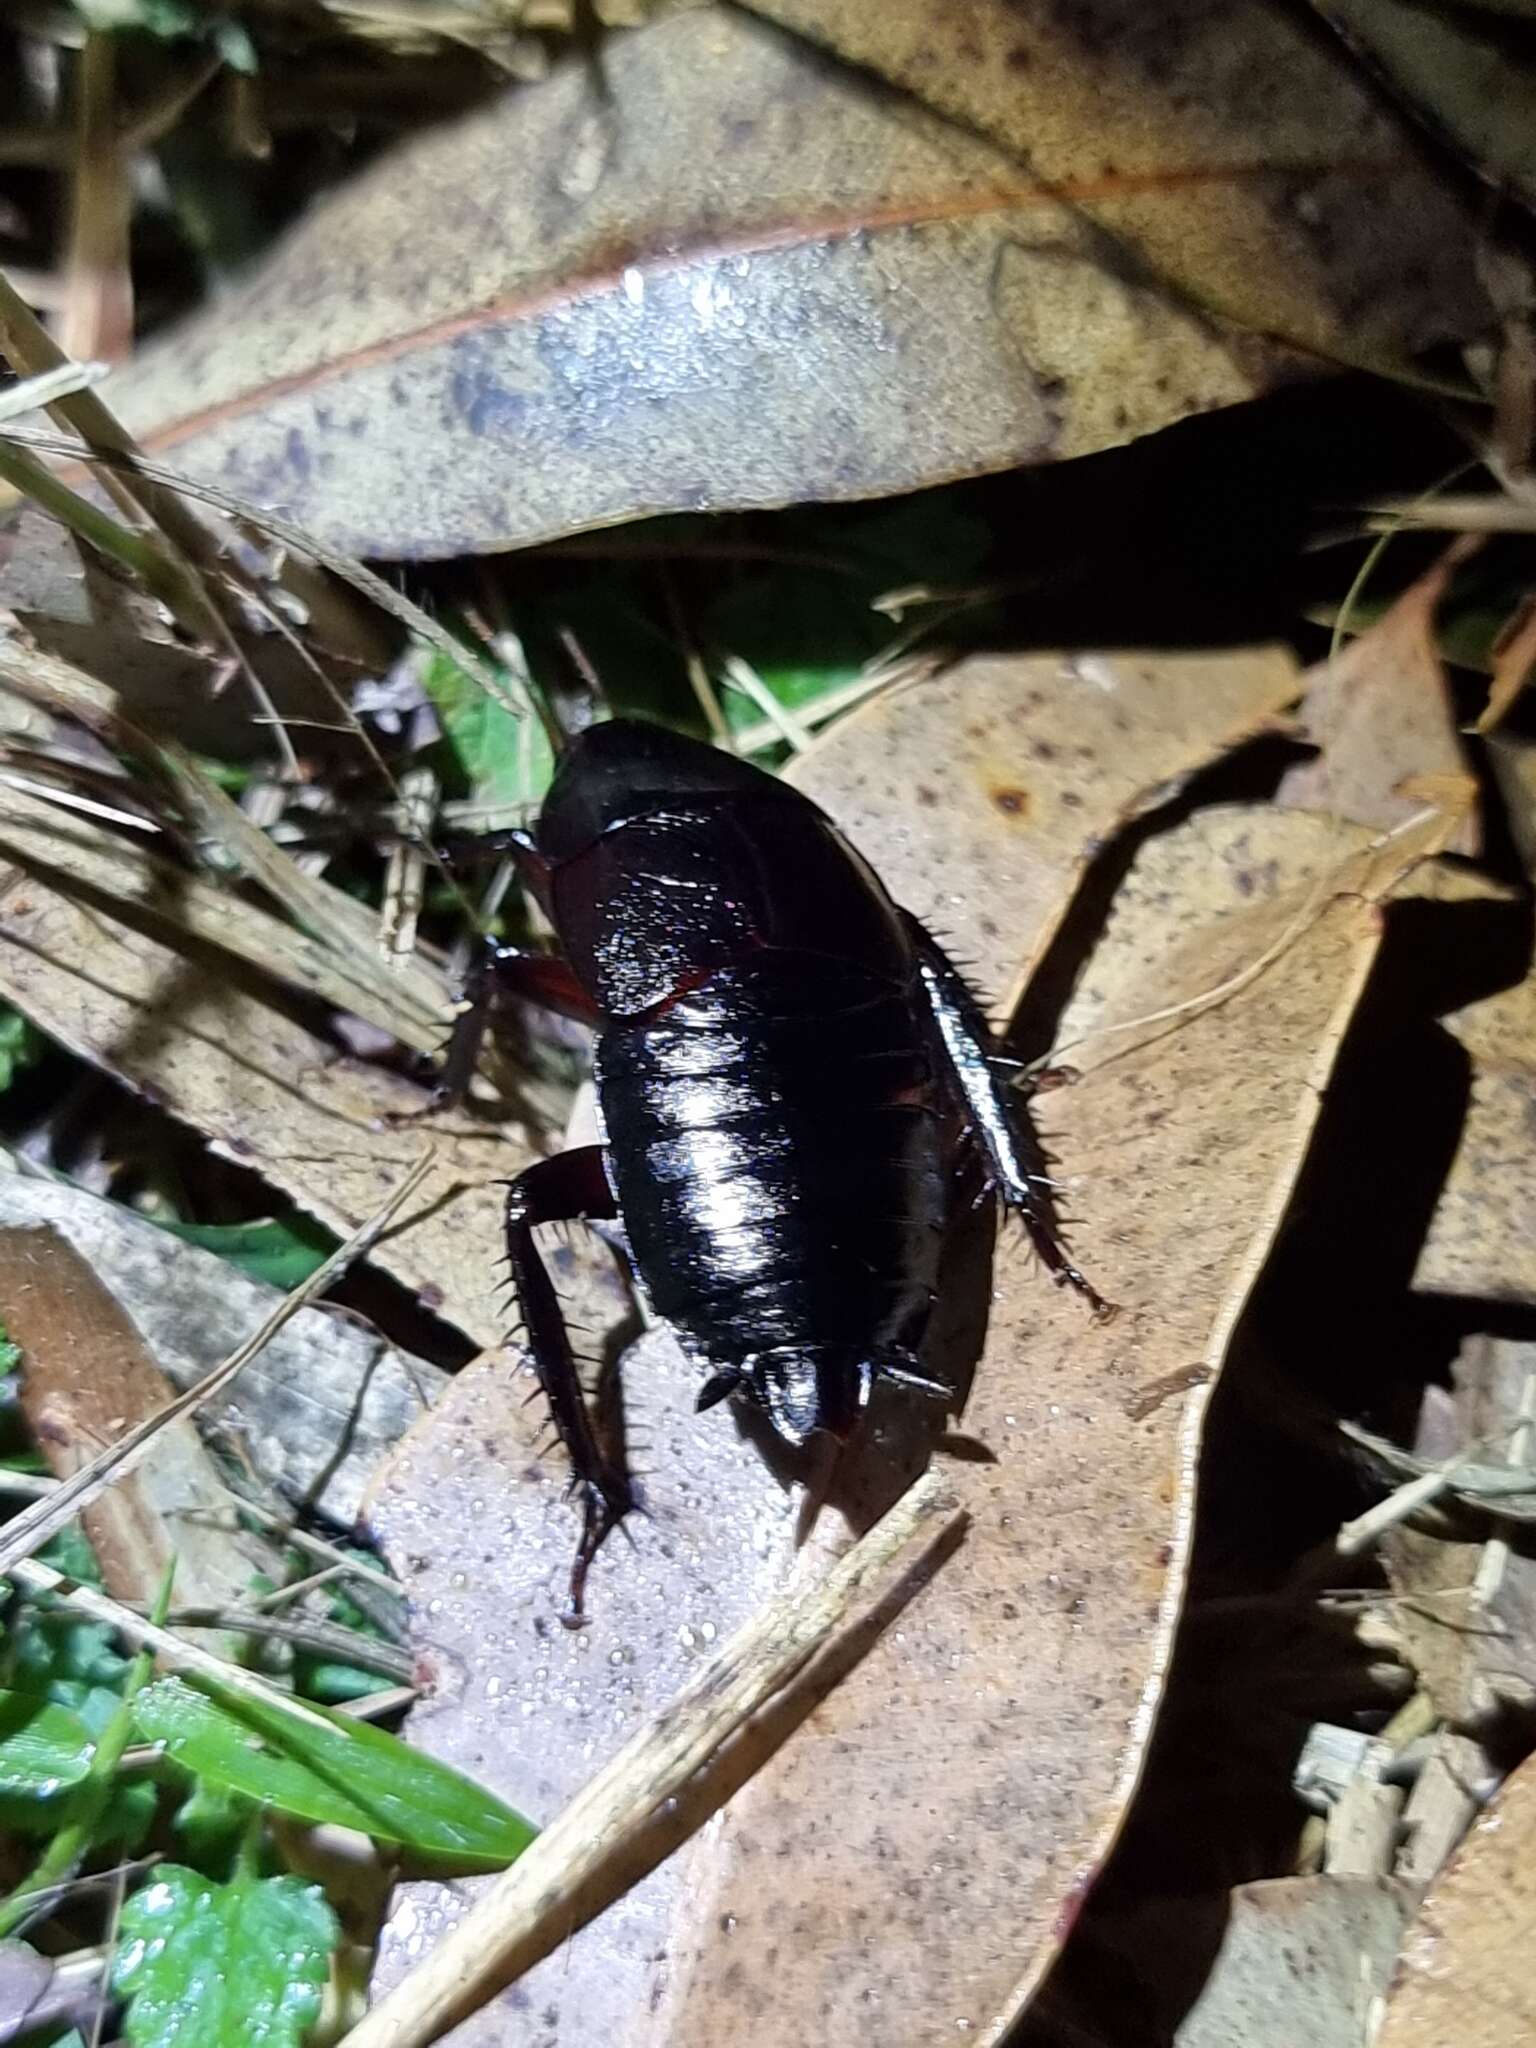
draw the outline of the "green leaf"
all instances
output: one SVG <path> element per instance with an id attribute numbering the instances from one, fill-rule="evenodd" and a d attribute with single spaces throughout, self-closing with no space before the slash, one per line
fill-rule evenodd
<path id="1" fill-rule="evenodd" d="M 27 1020 L 18 1012 L 6 1005 L 0 1005 L 0 1092 L 9 1089 L 19 1069 L 34 1064 L 40 1058 L 45 1042 Z"/>
<path id="2" fill-rule="evenodd" d="M 787 516 L 780 526 L 786 546 L 826 555 L 829 572 L 809 575 L 802 566 L 771 567 L 739 578 L 704 610 L 700 636 L 712 650 L 742 656 L 781 703 L 796 711 L 854 680 L 867 664 L 907 629 L 872 607 L 873 600 L 897 587 L 922 584 L 944 587 L 973 584 L 982 576 L 991 531 L 953 492 L 934 492 L 878 508 L 821 508 Z M 721 699 L 731 724 L 738 729 L 758 723 L 762 712 L 733 689 Z"/>
<path id="3" fill-rule="evenodd" d="M 319 2012 L 330 1957 L 339 1940 L 338 1922 L 318 1887 L 290 1876 L 261 1879 L 245 1873 L 218 1885 L 186 1866 L 165 1864 L 125 1903 L 121 1916 L 121 1944 L 113 1971 L 113 1986 L 130 2000 L 124 2024 L 126 2040 L 138 2048 L 297 2048 Z"/>
<path id="4" fill-rule="evenodd" d="M 205 1872 L 232 1870 L 242 1841 L 258 1808 L 248 1798 L 194 1775 L 188 1795 L 176 1809 L 171 1826 L 184 1849 Z"/>
<path id="5" fill-rule="evenodd" d="M 337 1240 L 323 1225 L 299 1211 L 283 1217 L 236 1224 L 208 1224 L 162 1221 L 159 1226 L 184 1241 L 215 1252 L 251 1276 L 289 1293 L 312 1275 L 336 1247 Z"/>
<path id="6" fill-rule="evenodd" d="M 438 1872 L 469 1872 L 503 1867 L 514 1860 L 534 1837 L 535 1829 L 483 1787 L 371 1725 L 313 1707 L 306 1710 L 325 1725 L 315 1725 L 245 1694 L 221 1690 L 216 1698 L 174 1676 L 148 1687 L 136 1703 L 137 1724 L 145 1739 L 164 1743 L 172 1759 L 209 1782 L 305 1820 L 339 1823 L 402 1847 L 413 1860 Z"/>
<path id="7" fill-rule="evenodd" d="M 510 681 L 505 699 L 492 694 L 477 676 L 435 651 L 425 659 L 421 682 L 436 712 L 447 744 L 476 804 L 528 810 L 535 808 L 548 788 L 553 772 L 553 754 L 541 722 L 530 709 L 515 711 Z"/>
<path id="8" fill-rule="evenodd" d="M 78 1618 L 53 1595 L 42 1594 L 23 1602 L 8 1647 L 8 1680 L 17 1691 L 38 1697 L 77 1716 L 93 1739 L 101 1736 L 119 1705 L 132 1660 L 120 1653 L 112 1625 Z M 98 1846 L 114 1843 L 135 1847 L 150 1826 L 157 1801 L 156 1787 L 146 1780 L 122 1779 L 96 1829 Z M 78 1524 L 70 1524 L 40 1549 L 40 1558 L 79 1583 L 100 1587 L 101 1579 L 94 1555 Z M 28 1810 L 20 1806 L 4 1815 L 11 1825 L 27 1828 Z M 51 1830 L 55 1820 L 49 1807 L 45 1828 Z"/>
<path id="9" fill-rule="evenodd" d="M 35 1694 L 0 1690 L 0 1801 L 23 1799 L 43 1805 L 46 1814 L 55 1814 L 54 1797 L 85 1777 L 96 1747 L 95 1737 L 80 1716 Z"/>

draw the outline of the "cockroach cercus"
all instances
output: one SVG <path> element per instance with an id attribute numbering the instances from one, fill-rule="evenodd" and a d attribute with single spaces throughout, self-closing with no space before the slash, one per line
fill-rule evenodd
<path id="1" fill-rule="evenodd" d="M 609 1220 L 619 1228 L 641 1291 L 701 1369 L 700 1410 L 731 1396 L 758 1406 L 788 1445 L 854 1432 L 878 1378 L 942 1400 L 951 1392 L 924 1374 L 917 1356 L 933 1300 L 947 1202 L 944 1117 L 958 1115 L 994 1195 L 1020 1218 L 1047 1269 L 1103 1314 L 1107 1307 L 1067 1256 L 1053 1217 L 1043 1152 L 977 1001 L 931 932 L 893 902 L 875 874 L 816 804 L 770 774 L 714 748 L 649 724 L 619 719 L 589 727 L 563 753 L 534 833 L 498 835 L 555 929 L 558 954 L 491 943 L 467 979 L 437 1099 L 463 1095 L 492 1004 L 511 994 L 591 1024 L 604 1139 L 531 1165 L 509 1185 L 506 1243 L 532 1360 L 571 1462 L 583 1513 L 566 1620 L 579 1621 L 587 1569 L 600 1544 L 635 1504 L 628 1474 L 604 1449 L 588 1408 L 555 1291 L 535 1244 L 535 1227 L 559 1220 Z"/>

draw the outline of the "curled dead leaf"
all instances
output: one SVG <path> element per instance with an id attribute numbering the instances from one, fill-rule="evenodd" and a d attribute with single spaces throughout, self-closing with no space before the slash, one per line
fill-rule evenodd
<path id="1" fill-rule="evenodd" d="M 1397 825 L 1428 801 L 1447 805 L 1458 800 L 1466 816 L 1450 850 L 1475 856 L 1481 843 L 1472 806 L 1476 793 L 1457 732 L 1453 706 L 1435 632 L 1435 616 L 1457 567 L 1481 544 L 1477 536 L 1465 536 L 1401 596 L 1382 617 L 1309 675 L 1300 716 L 1305 736 L 1319 748 L 1319 758 L 1290 769 L 1277 793 L 1281 802 L 1326 811 L 1362 824 Z"/>

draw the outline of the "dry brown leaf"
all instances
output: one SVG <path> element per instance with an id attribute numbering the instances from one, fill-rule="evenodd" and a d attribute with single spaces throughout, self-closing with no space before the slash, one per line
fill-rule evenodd
<path id="1" fill-rule="evenodd" d="M 282 1013 L 171 949 L 12 868 L 0 872 L 0 991 L 47 1034 L 139 1092 L 343 1235 L 360 1225 L 421 1156 L 422 1132 L 389 1127 L 390 1115 L 420 1108 L 422 1091 L 383 1070 L 347 1061 Z M 432 1127 L 439 1157 L 430 1179 L 371 1257 L 479 1343 L 497 1344 L 507 1328 L 495 1260 L 502 1200 L 493 1180 L 513 1173 L 531 1157 L 526 1137 L 514 1126 L 476 1123 L 467 1116 Z"/>
<path id="2" fill-rule="evenodd" d="M 1154 122 L 1080 49 L 1036 70 L 1007 71 L 1005 44 L 989 77 L 1009 92 L 1010 121 L 986 140 L 962 100 L 952 121 L 730 8 L 693 8 L 605 46 L 600 91 L 582 64 L 408 144 L 318 207 L 256 275 L 107 383 L 104 396 L 150 447 L 258 502 L 281 505 L 323 540 L 364 556 L 443 556 L 515 545 L 647 513 L 861 497 L 1101 448 L 1267 388 L 1295 359 L 1258 336 L 1227 333 L 1209 315 L 1213 304 L 1309 348 L 1392 355 L 1486 321 L 1465 221 L 1343 61 L 1251 3 L 1224 77 L 1183 74 L 1198 27 L 1158 51 Z M 964 81 L 955 23 L 931 29 L 939 61 L 923 83 Z M 1065 151 L 1045 144 L 1086 127 L 1092 141 Z"/>
<path id="3" fill-rule="evenodd" d="M 1492 673 L 1487 704 L 1476 723 L 1476 731 L 1487 733 L 1500 723 L 1524 688 L 1536 674 L 1536 597 L 1531 597 L 1510 619 L 1494 644 Z"/>
<path id="4" fill-rule="evenodd" d="M 1372 2048 L 1511 2048 L 1536 2036 L 1536 1988 L 1530 1968 L 1531 1876 L 1536 1864 L 1536 1760 L 1525 1762 L 1478 1820 L 1455 1860 L 1425 1900 L 1404 1942 L 1399 1974 Z"/>
<path id="5" fill-rule="evenodd" d="M 192 747 L 227 759 L 271 750 L 270 729 L 252 722 L 246 699 L 235 709 L 212 689 L 214 666 L 206 652 L 177 640 L 156 604 L 107 571 L 50 516 L 25 504 L 0 536 L 0 635 L 6 635 L 12 617 L 48 652 L 113 679 L 117 695 L 136 715 L 161 721 Z M 298 701 L 280 690 L 284 710 L 314 718 L 323 712 L 312 696 Z"/>
<path id="6" fill-rule="evenodd" d="M 939 677 L 893 688 L 843 719 L 830 736 L 795 762 L 788 779 L 837 815 L 857 846 L 878 850 L 878 869 L 895 896 L 939 932 L 1005 1021 L 1059 923 L 1088 861 L 1120 825 L 1171 795 L 1192 772 L 1263 728 L 1301 692 L 1295 664 L 1284 648 L 1268 646 L 1206 654 L 1065 652 L 969 658 Z"/>
<path id="7" fill-rule="evenodd" d="M 0 1320 L 22 1354 L 21 1409 L 55 1476 L 67 1479 L 110 1443 L 165 1406 L 176 1390 L 161 1373 L 129 1316 L 67 1239 L 49 1227 L 0 1228 Z M 268 1538 L 225 1526 L 231 1500 L 190 1416 L 168 1424 L 134 1472 L 84 1510 L 83 1520 L 109 1593 L 121 1601 L 153 1602 L 174 1557 L 176 1606 L 228 1607 L 244 1603 L 254 1574 L 280 1577 L 281 1552 Z M 229 1639 L 214 1637 L 205 1646 L 230 1655 Z"/>
<path id="8" fill-rule="evenodd" d="M 754 11 L 795 28 L 1001 144 L 1119 245 L 1119 252 L 1225 317 L 1346 361 L 1413 350 L 1460 316 L 1483 320 L 1481 291 L 1467 289 L 1468 228 L 1425 164 L 1409 130 L 1348 62 L 1280 10 L 1245 0 L 1215 8 L 1200 0 L 1099 0 L 1044 9 L 980 0 L 750 0 Z"/>
<path id="9" fill-rule="evenodd" d="M 366 936 L 359 932 L 348 949 L 322 940 L 204 879 L 154 850 L 156 839 L 131 838 L 13 782 L 0 771 L 0 858 L 89 894 L 96 902 L 121 905 L 123 915 L 174 944 L 212 947 L 374 1025 L 421 1051 L 435 1050 L 445 1038 L 448 1001 L 446 982 L 426 961 L 415 961 L 413 974 L 392 984 L 374 943 L 370 961 Z M 436 1024 L 429 1002 L 437 995 Z M 288 859 L 273 846 L 276 859 Z"/>
<path id="10" fill-rule="evenodd" d="M 939 1472 L 921 1474 L 862 1537 L 812 1580 L 781 1590 L 707 1657 L 664 1710 L 649 1717 L 543 1830 L 518 1861 L 489 1884 L 459 1925 L 346 2035 L 341 2048 L 426 2048 L 553 1952 L 579 1927 L 707 1822 L 745 1772 L 761 1763 L 944 1566 L 967 1531 L 967 1517 Z"/>
<path id="11" fill-rule="evenodd" d="M 1460 782 L 1468 790 L 1467 821 L 1451 848 L 1475 856 L 1480 842 L 1470 801 L 1474 795 L 1435 634 L 1435 615 L 1457 566 L 1480 542 L 1471 536 L 1457 543 L 1376 622 L 1309 675 L 1301 716 L 1306 735 L 1320 750 L 1319 758 L 1290 769 L 1277 792 L 1281 803 L 1322 810 L 1363 824 L 1395 826 L 1423 806 L 1425 781 L 1451 789 Z"/>
<path id="12" fill-rule="evenodd" d="M 708 1832 L 458 2037 L 465 2045 L 503 2040 L 511 2009 L 559 2006 L 559 2037 L 676 2045 L 740 2033 L 756 2041 L 953 2039 L 957 2022 L 988 2036 L 1021 2004 L 1117 1827 L 1160 1689 L 1186 1552 L 1198 1414 L 1301 1157 L 1327 1067 L 1376 943 L 1376 915 L 1359 893 L 1379 855 L 1324 819 L 1266 813 L 1274 857 L 1245 894 L 1237 858 L 1215 862 L 1218 945 L 1207 958 L 1193 939 L 1171 967 L 1140 919 L 1112 927 L 1102 951 L 1136 964 L 1120 974 L 1128 1010 L 1207 991 L 1230 957 L 1251 959 L 1292 931 L 1284 968 L 1053 1098 L 1050 1130 L 1081 1215 L 1077 1251 L 1126 1307 L 1110 1328 L 1094 1328 L 1009 1246 L 998 1259 L 988 1344 L 961 1427 L 997 1460 L 950 1467 L 974 1523 L 963 1552 Z M 693 1376 L 660 1333 L 630 1357 L 624 1384 L 649 1449 L 642 1461 L 650 1518 L 596 1561 L 589 1626 L 574 1638 L 553 1626 L 575 1527 L 547 1468 L 532 1457 L 539 1420 L 466 1391 L 420 1428 L 374 1504 L 390 1553 L 422 1564 L 412 1586 L 427 1657 L 443 1659 L 445 1694 L 416 1716 L 417 1738 L 475 1769 L 537 1816 L 550 1811 L 620 1742 L 630 1718 L 664 1705 L 686 1664 L 787 1569 L 795 1517 L 784 1487 L 721 1417 L 689 1413 Z M 861 1521 L 920 1454 L 892 1413 L 838 1493 Z M 399 1905 L 382 1953 L 387 1982 L 463 1911 L 462 1898 L 414 1887 Z M 958 836 L 949 870 L 1007 916 L 1006 881 Z M 898 799 L 860 841 L 887 872 L 913 815 Z M 1214 834 L 1247 832 L 1248 815 L 1184 827 L 1201 841 L 1185 872 L 1209 874 Z M 1379 884 L 1444 838 L 1444 821 L 1426 820 L 1416 839 L 1400 838 Z M 825 1510 L 797 1569 L 846 1538 L 841 1517 Z M 1179 1396 L 1142 1399 L 1178 1375 Z"/>
<path id="13" fill-rule="evenodd" d="M 438 1367 L 402 1355 L 357 1322 L 321 1308 L 300 1309 L 228 1388 L 200 1412 L 202 1422 L 229 1440 L 258 1483 L 310 1504 L 339 1524 L 353 1523 L 378 1462 L 446 1383 Z M 198 1382 L 269 1316 L 282 1295 L 209 1251 L 185 1242 L 127 1209 L 72 1185 L 0 1171 L 0 1228 L 19 1234 L 46 1228 L 69 1242 L 111 1290 L 143 1335 L 155 1360 L 178 1392 Z"/>
<path id="14" fill-rule="evenodd" d="M 0 680 L 22 695 L 80 721 L 173 787 L 179 809 L 241 875 L 257 883 L 315 943 L 305 947 L 298 932 L 272 932 L 269 920 L 241 918 L 242 906 L 207 889 L 187 894 L 200 913 L 184 920 L 196 936 L 221 944 L 304 985 L 330 994 L 338 1006 L 372 1019 L 408 1045 L 428 1050 L 440 1044 L 451 1013 L 449 988 L 441 972 L 423 958 L 383 959 L 380 919 L 372 909 L 320 877 L 307 872 L 248 817 L 178 737 L 152 735 L 130 722 L 112 685 L 55 657 L 0 640 Z M 162 921 L 173 922 L 184 876 L 166 871 L 134 845 L 94 834 L 98 858 L 82 877 L 109 898 L 155 905 Z M 20 827 L 22 856 L 73 874 L 70 831 L 59 832 L 62 821 L 23 801 L 10 805 Z"/>
<path id="15" fill-rule="evenodd" d="M 1536 973 L 1520 984 L 1453 1014 L 1445 1024 L 1471 1057 L 1471 1096 L 1456 1153 L 1419 1259 L 1413 1284 L 1422 1291 L 1500 1301 L 1536 1302 L 1536 1235 L 1529 1226 L 1532 1159 L 1530 1134 L 1536 1127 Z"/>

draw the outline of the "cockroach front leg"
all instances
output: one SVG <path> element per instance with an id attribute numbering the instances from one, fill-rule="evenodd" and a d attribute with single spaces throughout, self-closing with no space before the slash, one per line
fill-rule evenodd
<path id="1" fill-rule="evenodd" d="M 529 1167 L 509 1184 L 505 1220 L 508 1255 L 534 1366 L 560 1438 L 568 1454 L 583 1510 L 582 1533 L 571 1573 L 569 1606 L 562 1618 L 570 1627 L 581 1626 L 588 1568 L 604 1540 L 635 1504 L 627 1475 L 603 1453 L 594 1430 L 558 1298 L 533 1239 L 533 1228 L 544 1223 L 616 1216 L 616 1207 L 608 1183 L 601 1145 L 575 1148 Z"/>
<path id="2" fill-rule="evenodd" d="M 462 1104 L 473 1079 L 486 1030 L 497 1003 L 505 997 L 517 997 L 595 1027 L 601 1016 L 569 965 L 557 955 L 535 953 L 488 939 L 464 978 L 441 1070 L 425 1114 Z"/>
<path id="3" fill-rule="evenodd" d="M 1058 1284 L 1069 1286 L 1084 1296 L 1098 1317 L 1106 1317 L 1114 1312 L 1069 1257 L 1057 1222 L 1047 1164 L 1022 1097 L 1004 1081 L 986 1018 L 963 978 L 933 936 L 913 916 L 903 913 L 918 954 L 922 976 L 951 1081 L 962 1100 L 974 1141 L 984 1157 L 986 1180 L 1007 1207 L 1019 1216 L 1039 1256 Z"/>

